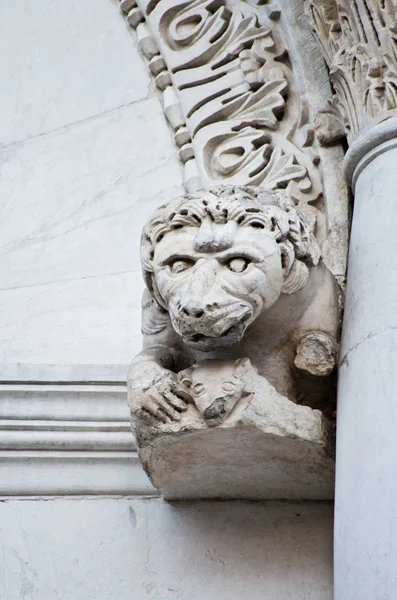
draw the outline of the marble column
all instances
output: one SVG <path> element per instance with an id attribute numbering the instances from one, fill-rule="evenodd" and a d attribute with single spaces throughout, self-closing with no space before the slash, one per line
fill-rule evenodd
<path id="1" fill-rule="evenodd" d="M 344 163 L 344 172 L 354 194 L 354 207 L 347 278 L 346 304 L 340 359 L 338 399 L 337 450 L 335 508 L 335 600 L 395 600 L 397 596 L 397 270 L 396 266 L 397 218 L 397 61 L 395 50 L 397 40 L 395 0 L 305 0 L 305 7 L 329 70 L 335 93 L 335 103 L 344 124 L 349 147 Z"/>
<path id="2" fill-rule="evenodd" d="M 397 592 L 397 272 L 396 264 L 397 218 L 397 119 L 393 118 L 379 125 L 353 143 L 345 159 L 345 171 L 352 185 L 355 197 L 347 283 L 346 305 L 341 352 L 338 399 L 337 453 L 335 512 L 335 600 L 395 600 Z"/>

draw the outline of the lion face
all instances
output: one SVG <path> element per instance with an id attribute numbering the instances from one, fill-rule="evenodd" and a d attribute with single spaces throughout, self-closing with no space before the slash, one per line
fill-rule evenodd
<path id="1" fill-rule="evenodd" d="M 261 312 L 271 307 L 278 299 L 282 291 L 284 276 L 280 248 L 275 239 L 265 229 L 243 228 L 232 222 L 217 224 L 209 220 L 200 227 L 185 227 L 167 233 L 156 245 L 153 258 L 153 274 L 157 291 L 169 312 L 173 327 L 187 345 L 196 349 L 207 351 L 236 344 L 240 341 L 245 331 Z"/>

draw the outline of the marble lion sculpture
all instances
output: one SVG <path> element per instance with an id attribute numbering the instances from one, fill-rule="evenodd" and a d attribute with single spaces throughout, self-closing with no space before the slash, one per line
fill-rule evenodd
<path id="1" fill-rule="evenodd" d="M 322 261 L 319 246 L 307 221 L 284 191 L 268 191 L 252 187 L 220 186 L 179 197 L 154 212 L 143 229 L 141 251 L 142 267 L 147 288 L 143 300 L 142 328 L 144 336 L 143 350 L 132 362 L 128 377 L 128 395 L 133 419 L 158 427 L 181 421 L 188 405 L 194 402 L 192 391 L 178 373 L 196 364 L 214 360 L 235 361 L 247 358 L 258 373 L 282 395 L 295 402 L 326 410 L 332 403 L 332 380 L 335 374 L 339 320 L 337 283 Z M 219 422 L 216 415 L 211 414 L 211 422 Z"/>

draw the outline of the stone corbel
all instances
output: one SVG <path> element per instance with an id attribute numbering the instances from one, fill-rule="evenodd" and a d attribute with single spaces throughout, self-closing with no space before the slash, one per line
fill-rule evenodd
<path id="1" fill-rule="evenodd" d="M 145 226 L 142 236 L 142 263 L 147 289 L 143 304 L 144 350 L 133 360 L 128 377 L 128 396 L 140 457 L 152 482 L 166 499 L 199 498 L 294 499 L 322 500 L 333 498 L 334 390 L 339 328 L 338 287 L 335 279 L 322 261 L 319 247 L 307 218 L 297 210 L 285 191 L 268 191 L 253 187 L 219 186 L 177 198 L 156 211 Z"/>

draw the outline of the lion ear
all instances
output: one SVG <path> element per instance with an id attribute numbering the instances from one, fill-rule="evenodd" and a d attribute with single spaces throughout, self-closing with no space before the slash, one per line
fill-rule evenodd
<path id="1" fill-rule="evenodd" d="M 288 240 L 280 244 L 282 267 L 284 278 L 284 283 L 282 289 L 282 293 L 287 294 L 291 294 L 303 288 L 307 282 L 309 274 L 308 267 L 300 260 L 296 258 L 294 247 Z"/>
<path id="2" fill-rule="evenodd" d="M 307 266 L 300 260 L 296 259 L 291 267 L 282 287 L 282 293 L 287 294 L 291 294 L 298 291 L 303 288 L 306 284 L 309 276 L 309 270 Z"/>
<path id="3" fill-rule="evenodd" d="M 241 357 L 243 358 L 239 358 L 234 361 L 234 366 L 236 370 L 236 373 L 240 375 L 244 375 L 249 369 L 253 369 L 256 373 L 257 372 L 257 368 L 252 364 L 250 359 L 245 357 Z"/>
<path id="4" fill-rule="evenodd" d="M 282 267 L 284 278 L 286 279 L 295 261 L 295 253 L 293 245 L 289 241 L 285 241 L 279 244 L 280 248 L 281 256 Z"/>
<path id="5" fill-rule="evenodd" d="M 152 272 L 151 277 L 151 286 L 149 289 L 151 292 L 156 303 L 163 309 L 168 312 L 168 308 L 167 305 L 163 299 L 158 289 L 157 282 L 156 282 L 154 274 Z"/>
<path id="6" fill-rule="evenodd" d="M 141 328 L 142 333 L 145 335 L 153 335 L 163 332 L 170 324 L 169 314 L 160 306 L 158 304 L 147 289 L 145 289 L 142 299 Z"/>

